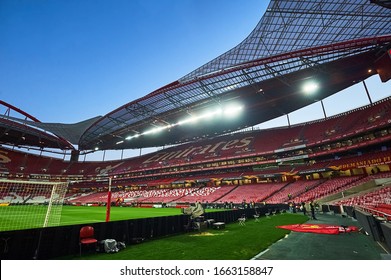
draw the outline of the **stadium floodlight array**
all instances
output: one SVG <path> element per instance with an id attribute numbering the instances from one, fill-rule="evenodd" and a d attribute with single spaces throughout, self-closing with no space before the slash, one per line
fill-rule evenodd
<path id="1" fill-rule="evenodd" d="M 28 181 L 6 180 L 2 179 L 0 182 L 0 231 L 18 230 L 23 229 L 56 226 L 60 224 L 62 208 L 68 185 L 68 182 L 46 182 Z"/>
<path id="2" fill-rule="evenodd" d="M 142 133 L 140 133 L 130 136 L 126 137 L 125 140 L 130 140 L 134 138 L 140 137 L 138 136 L 158 133 L 164 130 L 170 129 L 170 128 L 187 124 L 197 123 L 200 120 L 209 120 L 215 117 L 223 115 L 225 119 L 227 118 L 236 117 L 243 109 L 243 105 L 237 104 L 228 104 L 223 108 L 219 107 L 214 110 L 192 115 L 186 118 L 175 123 L 164 126 L 155 127 Z M 125 141 L 121 140 L 115 144 L 121 144 Z"/>

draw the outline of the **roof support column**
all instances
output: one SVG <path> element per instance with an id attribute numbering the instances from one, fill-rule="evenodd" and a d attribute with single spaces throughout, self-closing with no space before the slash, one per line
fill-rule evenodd
<path id="1" fill-rule="evenodd" d="M 364 86 L 367 96 L 371 105 L 373 104 L 372 101 L 372 100 L 369 93 L 368 89 L 364 80 L 362 82 Z"/>
<path id="2" fill-rule="evenodd" d="M 327 117 L 324 105 L 322 100 L 320 100 L 320 101 L 322 108 L 325 120 Z"/>

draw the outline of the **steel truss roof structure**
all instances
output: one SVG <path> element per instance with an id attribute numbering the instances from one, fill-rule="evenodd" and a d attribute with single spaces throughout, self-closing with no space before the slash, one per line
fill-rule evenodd
<path id="1" fill-rule="evenodd" d="M 260 21 L 248 37 L 237 46 L 178 80 L 139 99 L 130 102 L 96 120 L 82 132 L 77 144 L 80 150 L 107 149 L 122 149 L 161 146 L 186 142 L 230 132 L 255 125 L 291 112 L 322 99 L 376 74 L 374 62 L 391 48 L 391 9 L 368 0 L 272 0 Z M 232 119 L 221 116 L 209 121 L 180 125 L 184 118 L 197 115 L 217 107 L 222 107 L 240 103 L 244 110 L 239 119 Z M 317 80 L 321 85 L 316 95 L 310 96 L 303 94 L 302 84 L 310 80 Z"/>
<path id="2" fill-rule="evenodd" d="M 66 139 L 51 132 L 47 129 L 40 128 L 40 126 L 45 126 L 45 124 L 29 114 L 1 100 L 0 101 L 0 105 L 6 108 L 5 113 L 0 116 L 0 143 L 7 144 L 14 146 L 31 146 L 39 148 L 50 148 L 68 150 L 74 149 L 71 143 Z M 12 112 L 15 112 L 22 117 L 17 118 L 12 116 Z"/>

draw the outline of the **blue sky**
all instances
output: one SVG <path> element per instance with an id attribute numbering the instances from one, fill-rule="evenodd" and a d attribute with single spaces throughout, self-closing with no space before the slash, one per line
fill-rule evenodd
<path id="1" fill-rule="evenodd" d="M 99 115 L 103 115 L 129 102 L 178 79 L 238 44 L 252 31 L 266 8 L 268 1 L 260 0 L 233 1 L 221 0 L 117 0 L 113 1 L 101 0 L 0 0 L 0 98 L 5 101 L 29 113 L 44 122 L 74 123 Z"/>
<path id="2" fill-rule="evenodd" d="M 0 99 L 25 111 L 43 122 L 75 123 L 99 115 L 104 115 L 129 102 L 178 79 L 239 44 L 254 28 L 263 14 L 269 1 L 263 0 L 112 0 L 0 0 Z M 359 84 L 324 100 L 326 112 L 329 116 L 369 103 L 363 86 Z M 291 124 L 322 118 L 321 104 L 317 103 L 290 115 Z M 391 82 L 381 85 L 379 77 L 375 76 L 366 81 L 374 102 L 391 94 Z M 259 126 L 263 127 L 286 125 L 286 116 Z M 118 158 L 118 154 L 114 154 L 113 159 Z"/>

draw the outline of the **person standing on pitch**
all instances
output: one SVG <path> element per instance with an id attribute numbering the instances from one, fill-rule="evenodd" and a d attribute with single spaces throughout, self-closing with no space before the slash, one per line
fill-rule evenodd
<path id="1" fill-rule="evenodd" d="M 302 202 L 301 204 L 301 208 L 300 208 L 302 211 L 304 215 L 307 215 L 307 211 L 306 207 L 305 202 Z"/>
<path id="2" fill-rule="evenodd" d="M 315 206 L 314 201 L 311 201 L 310 204 L 311 218 L 315 220 L 317 220 L 317 218 L 315 216 Z"/>

